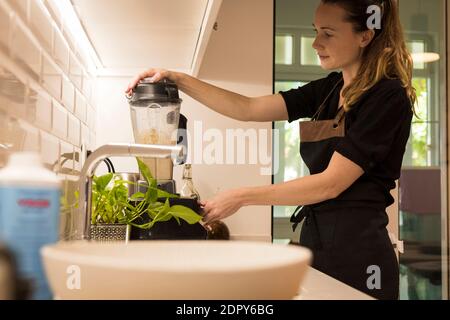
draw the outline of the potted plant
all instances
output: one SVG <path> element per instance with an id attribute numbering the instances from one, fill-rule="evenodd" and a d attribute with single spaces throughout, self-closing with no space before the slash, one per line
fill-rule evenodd
<path id="1" fill-rule="evenodd" d="M 125 208 L 128 201 L 128 188 L 124 181 L 112 173 L 109 173 L 98 177 L 94 176 L 92 183 L 92 198 L 91 233 L 90 235 L 92 240 L 125 240 L 129 231 L 127 217 L 125 213 Z"/>
<path id="2" fill-rule="evenodd" d="M 95 240 L 121 240 L 128 239 L 128 234 L 130 227 L 144 230 L 148 230 L 154 227 L 156 223 L 168 222 L 173 223 L 174 221 L 179 225 L 186 223 L 190 225 L 197 223 L 203 218 L 193 210 L 184 205 L 175 204 L 171 206 L 171 199 L 178 199 L 178 195 L 169 193 L 158 188 L 156 179 L 154 179 L 148 167 L 141 160 L 137 158 L 139 169 L 148 185 L 146 193 L 136 192 L 130 198 L 128 189 L 134 182 L 123 180 L 120 176 L 110 173 L 97 177 L 93 177 L 92 198 L 91 238 Z"/>

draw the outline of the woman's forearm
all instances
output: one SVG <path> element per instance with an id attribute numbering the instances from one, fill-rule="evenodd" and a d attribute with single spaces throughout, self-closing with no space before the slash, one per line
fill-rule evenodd
<path id="1" fill-rule="evenodd" d="M 242 188 L 240 201 L 243 206 L 254 205 L 284 205 L 289 206 L 308 205 L 334 198 L 336 196 L 334 189 L 330 183 L 328 178 L 323 174 L 317 174 L 286 182 L 267 186 Z"/>
<path id="2" fill-rule="evenodd" d="M 183 73 L 173 72 L 171 76 L 171 79 L 176 82 L 179 89 L 194 99 L 205 105 L 211 109 L 221 114 L 237 120 L 248 121 L 250 114 L 250 98 L 217 87 L 202 81 Z"/>

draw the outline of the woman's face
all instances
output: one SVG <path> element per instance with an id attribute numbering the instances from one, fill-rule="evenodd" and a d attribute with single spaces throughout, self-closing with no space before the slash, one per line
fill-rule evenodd
<path id="1" fill-rule="evenodd" d="M 345 10 L 339 6 L 330 4 L 325 4 L 321 3 L 316 10 L 314 25 L 316 32 L 316 38 L 312 46 L 316 50 L 321 62 L 321 66 L 326 70 L 341 69 L 346 69 L 360 62 L 360 56 L 363 48 L 366 44 L 364 33 L 356 33 L 353 29 L 353 25 L 345 20 L 346 14 Z"/>

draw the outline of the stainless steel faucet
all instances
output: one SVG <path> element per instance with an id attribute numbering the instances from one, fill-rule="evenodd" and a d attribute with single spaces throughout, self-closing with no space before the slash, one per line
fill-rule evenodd
<path id="1" fill-rule="evenodd" d="M 82 221 L 75 221 L 76 229 L 76 233 L 72 236 L 77 240 L 90 240 L 91 217 L 92 185 L 92 179 L 95 171 L 99 164 L 108 157 L 114 156 L 117 157 L 137 157 L 170 158 L 182 157 L 183 146 L 154 145 L 132 144 L 109 144 L 101 146 L 88 156 L 81 172 L 79 182 L 79 211 L 75 218 Z"/>

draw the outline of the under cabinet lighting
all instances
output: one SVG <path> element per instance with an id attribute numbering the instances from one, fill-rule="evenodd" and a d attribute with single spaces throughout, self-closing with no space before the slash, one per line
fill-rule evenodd
<path id="1" fill-rule="evenodd" d="M 93 64 L 96 73 L 104 68 L 97 54 L 84 29 L 77 14 L 73 5 L 70 0 L 50 0 L 53 6 L 58 10 L 60 14 L 65 27 L 70 33 L 76 41 L 79 47 L 81 52 L 88 57 L 90 63 Z"/>

